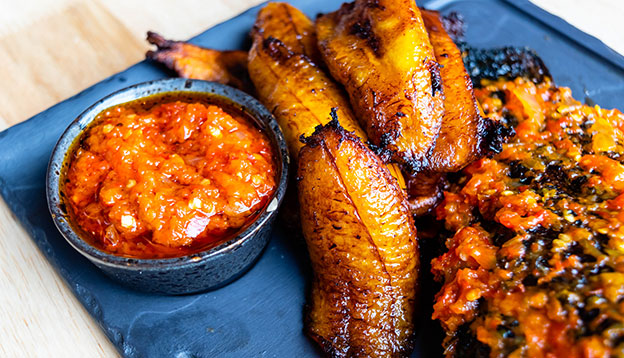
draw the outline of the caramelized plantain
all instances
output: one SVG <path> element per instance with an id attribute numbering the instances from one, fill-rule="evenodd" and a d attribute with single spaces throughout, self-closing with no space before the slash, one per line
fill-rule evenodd
<path id="1" fill-rule="evenodd" d="M 435 53 L 436 59 L 441 66 L 440 70 L 445 98 L 444 103 L 445 110 L 439 135 L 435 145 L 429 156 L 428 170 L 432 172 L 454 172 L 461 169 L 484 154 L 488 148 L 486 141 L 490 138 L 487 132 L 495 126 L 489 119 L 482 117 L 473 93 L 472 81 L 464 66 L 461 53 L 445 30 L 438 13 L 433 11 L 423 10 L 421 13 Z"/>
<path id="2" fill-rule="evenodd" d="M 308 17 L 299 10 L 287 3 L 279 2 L 270 2 L 259 11 L 252 33 L 261 32 L 264 38 L 272 37 L 280 40 L 291 52 L 306 55 L 312 63 L 319 65 L 323 64 L 319 53 L 316 42 L 317 42 L 314 24 Z"/>
<path id="3" fill-rule="evenodd" d="M 157 51 L 147 51 L 146 57 L 162 64 L 177 73 L 180 77 L 212 81 L 230 85 L 251 94 L 255 91 L 247 73 L 247 51 L 220 51 L 201 47 L 184 42 L 167 40 L 160 35 L 150 31 L 147 35 L 148 42 L 157 46 Z"/>
<path id="4" fill-rule="evenodd" d="M 404 193 L 379 158 L 355 136 L 341 128 L 335 120 L 309 136 L 300 152 L 298 176 L 298 185 L 302 226 L 314 271 L 314 276 L 306 320 L 306 331 L 331 357 L 398 357 L 406 355 L 412 350 L 414 328 L 413 322 L 417 285 L 419 255 L 416 232 Z"/>
<path id="5" fill-rule="evenodd" d="M 313 132 L 316 126 L 324 124 L 331 120 L 330 113 L 335 112 L 340 118 L 341 125 L 350 131 L 354 131 L 360 138 L 366 139 L 365 133 L 359 127 L 344 93 L 320 67 L 311 60 L 314 56 L 311 43 L 314 39 L 312 22 L 298 10 L 287 4 L 270 3 L 260 11 L 252 32 L 253 45 L 249 53 L 249 62 L 248 67 L 251 78 L 256 87 L 259 99 L 274 115 L 283 131 L 292 157 L 297 158 L 299 150 L 303 145 L 299 139 L 301 135 L 308 136 Z"/>
<path id="6" fill-rule="evenodd" d="M 317 19 L 316 28 L 319 46 L 324 59 L 333 77 L 343 84 L 349 93 L 352 105 L 371 141 L 382 150 L 385 159 L 393 159 L 410 172 L 417 172 L 426 167 L 426 156 L 438 136 L 443 114 L 443 96 L 438 65 L 418 8 L 413 0 L 358 0 L 343 5 L 338 11 L 321 16 Z"/>
<path id="7" fill-rule="evenodd" d="M 333 118 L 340 118 L 341 125 L 346 129 L 353 132 L 363 141 L 367 141 L 367 137 L 355 118 L 345 92 L 316 64 L 321 60 L 317 49 L 314 25 L 302 12 L 286 3 L 269 3 L 258 13 L 258 17 L 252 31 L 253 44 L 249 54 L 249 69 L 250 75 L 258 90 L 258 96 L 263 104 L 272 111 L 284 133 L 292 157 L 297 159 L 299 151 L 303 144 L 299 140 L 301 136 L 309 136 L 318 125 L 326 124 Z M 399 169 L 394 165 L 388 165 L 389 169 L 404 189 L 405 183 Z"/>

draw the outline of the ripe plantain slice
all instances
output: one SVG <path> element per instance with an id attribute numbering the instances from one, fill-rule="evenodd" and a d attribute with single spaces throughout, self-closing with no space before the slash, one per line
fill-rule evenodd
<path id="1" fill-rule="evenodd" d="M 157 51 L 147 51 L 146 57 L 162 64 L 177 73 L 180 77 L 213 81 L 230 85 L 251 94 L 255 91 L 247 73 L 247 51 L 220 51 L 201 47 L 184 42 L 168 40 L 156 33 L 150 31 L 147 35 L 148 42 L 157 46 Z"/>
<path id="2" fill-rule="evenodd" d="M 313 267 L 314 275 L 306 322 L 306 331 L 331 357 L 399 357 L 407 354 L 412 350 L 414 328 L 413 323 L 419 261 L 419 255 L 416 232 L 404 193 L 379 158 L 356 137 L 339 126 L 336 120 L 317 129 L 300 152 L 298 175 L 298 186 L 302 226 Z"/>
<path id="3" fill-rule="evenodd" d="M 453 172 L 458 171 L 487 152 L 489 148 L 491 133 L 495 126 L 491 120 L 482 117 L 473 93 L 473 87 L 471 79 L 466 71 L 462 58 L 462 54 L 444 28 L 438 12 L 426 10 L 421 11 L 437 61 L 441 66 L 440 70 L 445 98 L 444 103 L 445 110 L 439 135 L 432 151 L 429 156 L 428 171 L 435 172 Z"/>
<path id="4" fill-rule="evenodd" d="M 254 27 L 252 31 L 262 33 L 264 38 L 272 37 L 280 40 L 291 52 L 305 55 L 314 63 L 318 65 L 322 64 L 321 57 L 317 47 L 317 42 L 314 24 L 308 17 L 299 10 L 287 3 L 279 2 L 270 2 L 259 11 Z"/>
<path id="5" fill-rule="evenodd" d="M 332 80 L 312 59 L 314 55 L 314 30 L 312 22 L 297 9 L 287 4 L 279 3 L 270 3 L 260 11 L 252 31 L 253 44 L 249 52 L 249 74 L 256 87 L 259 99 L 274 115 L 283 131 L 292 157 L 297 158 L 299 150 L 303 145 L 299 139 L 301 135 L 309 136 L 314 130 L 316 126 L 324 124 L 331 120 L 332 109 L 340 119 L 341 125 L 365 140 L 365 134 L 359 126 L 354 116 L 344 93 Z"/>
<path id="6" fill-rule="evenodd" d="M 391 156 L 409 172 L 417 172 L 426 167 L 427 154 L 434 144 L 439 132 L 443 113 L 443 96 L 438 65 L 418 8 L 413 0 L 357 0 L 352 3 L 343 4 L 339 10 L 319 17 L 316 22 L 316 30 L 321 53 L 333 77 L 343 84 L 349 93 L 352 105 L 365 130 L 373 143 L 386 153 L 385 160 Z"/>

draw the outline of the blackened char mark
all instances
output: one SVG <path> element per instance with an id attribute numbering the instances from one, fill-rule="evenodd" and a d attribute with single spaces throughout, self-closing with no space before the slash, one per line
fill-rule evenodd
<path id="1" fill-rule="evenodd" d="M 501 247 L 510 240 L 516 236 L 515 230 L 510 229 L 499 223 L 494 220 L 486 220 L 480 217 L 480 222 L 483 228 L 487 231 L 492 234 L 492 243 L 498 247 Z"/>
<path id="2" fill-rule="evenodd" d="M 423 157 L 412 158 L 404 158 L 404 162 L 402 165 L 403 169 L 410 173 L 415 174 L 420 172 L 426 169 L 429 165 L 429 161 L 426 155 L 421 156 Z"/>
<path id="3" fill-rule="evenodd" d="M 366 144 L 384 163 L 386 163 L 390 162 L 395 153 L 387 148 L 383 148 L 375 144 L 370 141 L 367 141 Z"/>
<path id="4" fill-rule="evenodd" d="M 495 80 L 500 78 L 511 79 L 518 77 L 523 77 L 535 83 L 543 82 L 545 78 L 552 78 L 547 68 L 541 58 L 531 49 L 524 47 L 506 47 L 490 49 L 479 49 L 468 47 L 464 42 L 458 45 L 462 51 L 463 60 L 466 68 L 472 79 L 473 83 L 476 87 L 480 87 L 483 79 Z"/>
<path id="5" fill-rule="evenodd" d="M 400 131 L 395 129 L 389 129 L 382 134 L 380 138 L 380 146 L 383 147 L 387 147 L 395 143 L 398 138 L 400 135 Z"/>
<path id="6" fill-rule="evenodd" d="M 526 185 L 531 184 L 535 177 L 535 175 L 532 170 L 527 167 L 517 160 L 509 162 L 509 177 L 515 179 L 519 179 L 519 182 Z"/>
<path id="7" fill-rule="evenodd" d="M 263 40 L 262 45 L 268 54 L 276 61 L 281 62 L 285 61 L 294 55 L 285 45 L 282 41 L 276 38 L 269 36 Z"/>
<path id="8" fill-rule="evenodd" d="M 481 153 L 489 157 L 500 152 L 504 143 L 510 138 L 515 135 L 515 131 L 513 127 L 504 125 L 498 121 L 494 121 L 488 118 L 483 118 L 483 124 L 484 124 L 480 130 L 480 134 L 483 139 L 481 143 Z"/>
<path id="9" fill-rule="evenodd" d="M 568 170 L 556 164 L 552 164 L 547 166 L 543 176 L 540 179 L 540 185 L 553 184 L 560 191 L 572 197 L 575 197 L 582 193 L 584 184 L 587 182 L 588 178 L 584 175 L 580 175 L 572 179 L 567 173 Z"/>
<path id="10" fill-rule="evenodd" d="M 368 45 L 377 56 L 379 56 L 380 45 L 379 41 L 372 30 L 372 26 L 370 20 L 367 19 L 361 22 L 357 22 L 352 25 L 351 32 L 356 36 L 366 41 Z"/>
<path id="11" fill-rule="evenodd" d="M 396 152 L 390 149 L 394 144 L 400 135 L 400 130 L 394 128 L 390 125 L 388 125 L 384 132 L 380 137 L 379 141 L 379 145 L 369 145 L 370 149 L 381 158 L 383 162 L 388 163 L 395 156 Z"/>
<path id="12" fill-rule="evenodd" d="M 425 65 L 430 72 L 432 89 L 432 96 L 436 97 L 436 93 L 443 94 L 443 81 L 440 72 L 440 65 L 435 61 L 431 59 L 425 59 Z"/>
<path id="13" fill-rule="evenodd" d="M 357 136 L 351 132 L 348 131 L 341 126 L 337 113 L 338 107 L 332 107 L 330 111 L 330 116 L 333 119 L 324 125 L 320 124 L 316 126 L 314 131 L 311 135 L 307 137 L 303 134 L 299 137 L 300 142 L 313 147 L 317 146 L 320 142 L 322 135 L 320 134 L 324 131 L 334 131 L 340 135 L 339 143 L 348 138 L 352 140 L 360 140 Z"/>

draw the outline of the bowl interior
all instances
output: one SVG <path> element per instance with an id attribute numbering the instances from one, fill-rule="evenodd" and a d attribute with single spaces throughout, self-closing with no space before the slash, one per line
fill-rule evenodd
<path id="1" fill-rule="evenodd" d="M 246 240 L 253 238 L 255 233 L 274 215 L 282 200 L 286 190 L 289 159 L 283 135 L 276 121 L 267 109 L 252 97 L 234 88 L 214 82 L 174 78 L 142 83 L 123 89 L 104 98 L 87 109 L 72 122 L 62 135 L 54 149 L 48 166 L 46 187 L 49 210 L 57 227 L 70 244 L 89 259 L 100 264 L 140 269 L 153 269 L 164 266 L 193 264 L 210 257 L 226 254 L 229 249 L 236 247 Z M 273 145 L 277 172 L 277 185 L 272 197 L 262 211 L 249 223 L 242 228 L 228 240 L 211 248 L 189 255 L 170 258 L 148 259 L 131 258 L 110 254 L 99 249 L 81 238 L 81 230 L 71 223 L 71 219 L 62 197 L 61 182 L 67 164 L 66 158 L 85 130 L 101 112 L 108 108 L 154 95 L 170 96 L 174 99 L 182 97 L 190 97 L 194 99 L 203 99 L 207 102 L 221 105 L 227 110 L 233 110 L 244 115 L 265 133 Z"/>

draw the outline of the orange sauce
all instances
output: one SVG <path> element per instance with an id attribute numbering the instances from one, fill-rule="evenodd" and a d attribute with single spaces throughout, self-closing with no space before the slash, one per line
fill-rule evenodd
<path id="1" fill-rule="evenodd" d="M 94 246 L 114 255 L 148 259 L 188 255 L 218 245 L 229 238 L 247 224 L 265 207 L 276 188 L 276 174 L 275 155 L 270 140 L 240 113 L 193 97 L 176 98 L 155 96 L 147 99 L 116 106 L 101 112 L 73 148 L 66 160 L 67 167 L 62 192 L 72 223 L 82 231 L 84 239 Z"/>
<path id="2" fill-rule="evenodd" d="M 437 218 L 444 221 L 447 252 L 432 261 L 432 270 L 443 285 L 436 298 L 433 316 L 441 322 L 448 335 L 445 342 L 449 356 L 474 357 L 624 357 L 624 213 L 624 113 L 586 105 L 574 100 L 569 89 L 555 86 L 549 81 L 538 84 L 520 79 L 490 83 L 474 92 L 488 117 L 514 127 L 516 135 L 507 142 L 499 154 L 476 161 L 461 172 L 445 193 L 445 199 L 436 209 Z"/>

